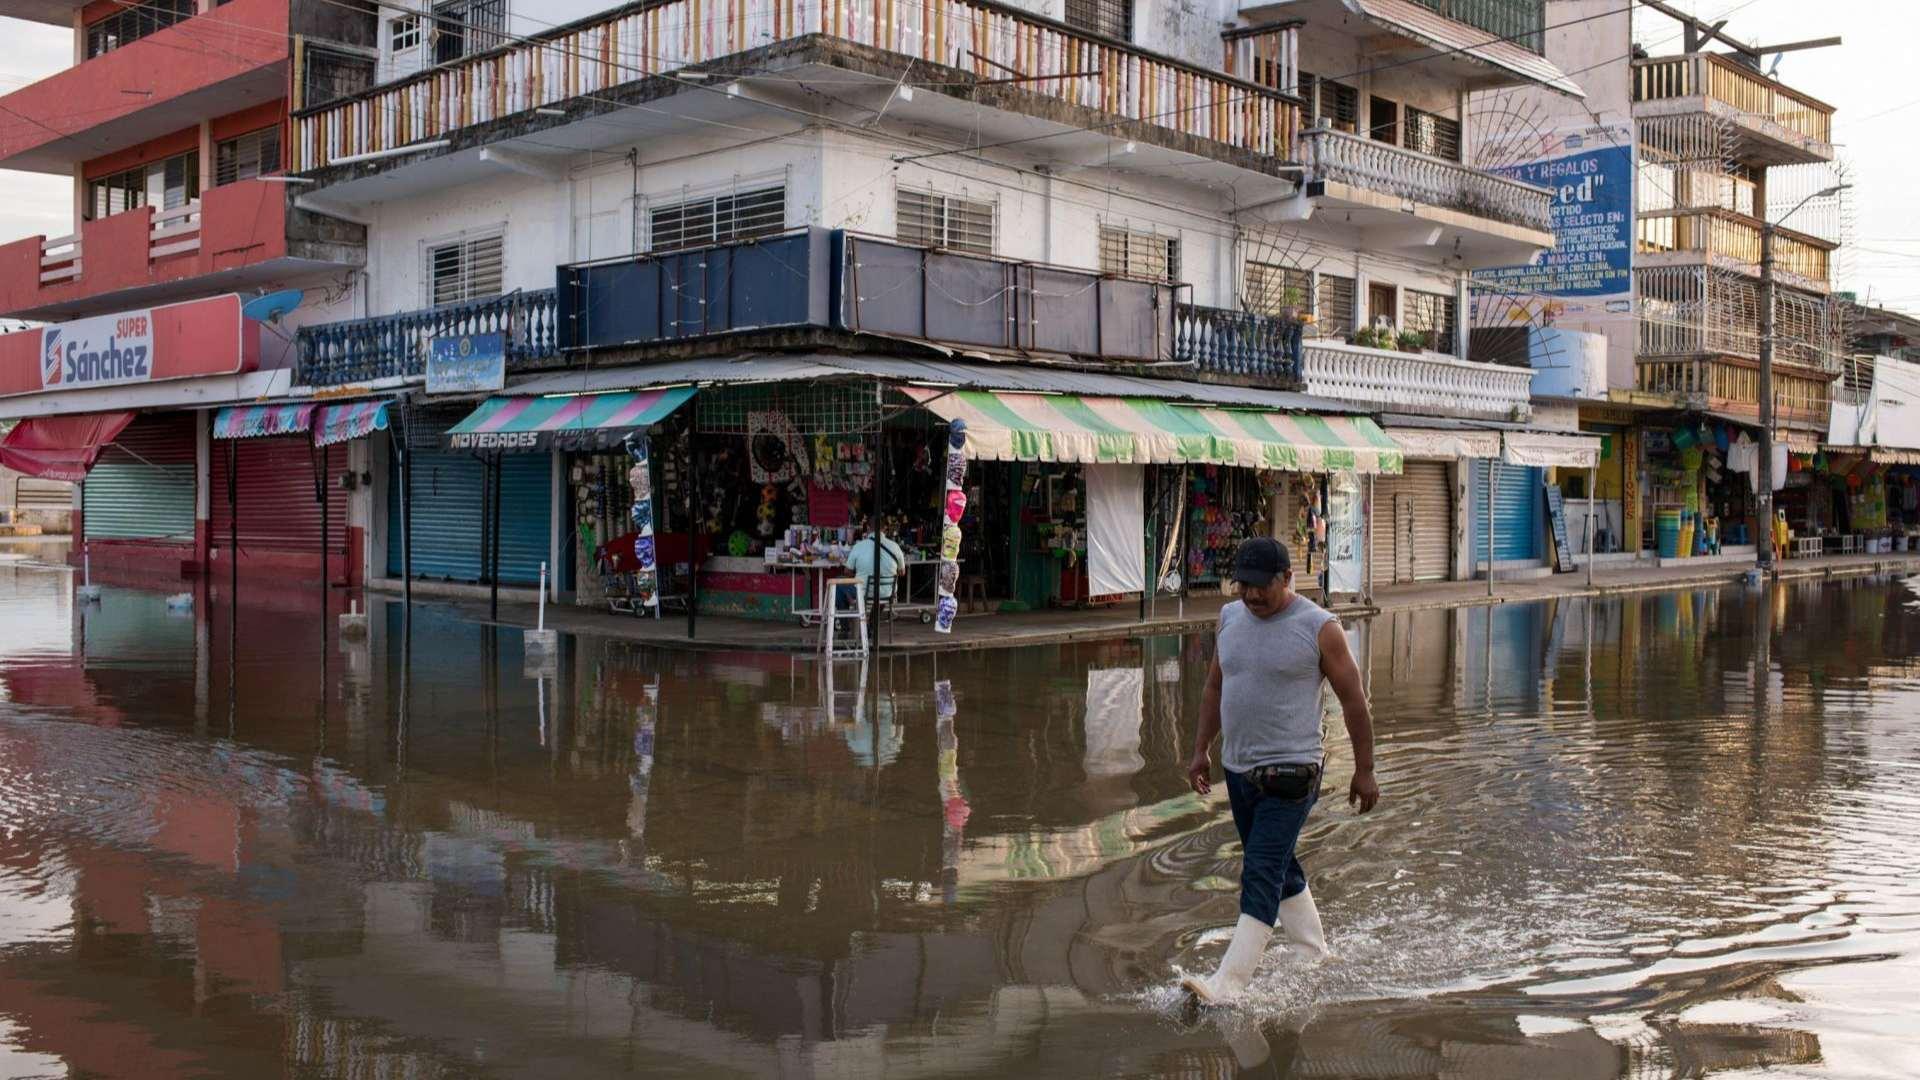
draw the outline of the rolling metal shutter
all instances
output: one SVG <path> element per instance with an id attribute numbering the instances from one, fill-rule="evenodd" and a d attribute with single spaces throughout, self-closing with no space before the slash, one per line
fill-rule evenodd
<path id="1" fill-rule="evenodd" d="M 85 481 L 83 527 L 86 540 L 155 540 L 189 543 L 194 539 L 196 491 L 195 424 L 207 422 L 199 413 L 163 413 L 139 415 L 102 453 Z"/>
<path id="2" fill-rule="evenodd" d="M 1369 549 L 1374 584 L 1447 580 L 1451 575 L 1453 556 L 1453 498 L 1449 462 L 1408 461 L 1401 476 L 1377 476 L 1375 483 Z"/>
<path id="3" fill-rule="evenodd" d="M 238 541 L 242 551 L 263 550 L 318 553 L 321 541 L 321 508 L 314 494 L 313 452 L 306 434 L 232 440 L 237 458 Z M 212 446 L 210 466 L 211 544 L 218 550 L 228 545 L 230 518 L 227 483 L 228 442 L 223 440 Z M 344 547 L 347 525 L 347 493 L 335 483 L 328 484 L 329 550 L 337 553 Z M 327 454 L 327 476 L 334 477 L 347 467 L 346 446 L 338 445 L 322 450 Z"/>
<path id="4" fill-rule="evenodd" d="M 1542 472 L 1539 468 L 1513 465 L 1481 459 L 1474 462 L 1475 495 L 1473 502 L 1476 565 L 1484 561 L 1487 516 L 1486 493 L 1489 471 L 1498 485 L 1494 493 L 1494 516 L 1496 527 L 1494 550 L 1496 561 L 1537 560 L 1541 558 L 1540 524 L 1543 513 Z"/>
<path id="5" fill-rule="evenodd" d="M 417 449 L 413 451 L 413 567 L 415 577 L 477 583 L 481 580 L 481 551 L 482 463 L 469 453 Z M 500 556 L 502 583 L 536 584 L 540 563 L 550 558 L 551 458 L 547 453 L 522 453 L 503 456 Z M 388 575 L 397 579 L 403 573 L 401 477 L 397 459 L 390 457 L 388 509 Z"/>

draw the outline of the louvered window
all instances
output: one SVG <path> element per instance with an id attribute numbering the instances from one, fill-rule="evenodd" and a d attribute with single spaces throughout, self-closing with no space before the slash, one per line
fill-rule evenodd
<path id="1" fill-rule="evenodd" d="M 649 251 L 663 252 L 779 234 L 785 229 L 785 188 L 783 184 L 746 191 L 707 196 L 653 209 L 649 215 L 650 235 Z"/>
<path id="2" fill-rule="evenodd" d="M 1074 28 L 1126 42 L 1132 40 L 1133 8 L 1132 0 L 1065 0 L 1065 22 Z"/>
<path id="3" fill-rule="evenodd" d="M 160 210 L 176 209 L 199 197 L 199 151 L 189 152 L 89 181 L 86 210 L 89 220 L 96 220 L 129 210 L 151 205 Z"/>
<path id="4" fill-rule="evenodd" d="M 102 55 L 185 20 L 197 13 L 197 0 L 145 0 L 137 4 L 127 3 L 119 10 L 86 25 L 86 54 L 88 59 Z"/>
<path id="5" fill-rule="evenodd" d="M 430 289 L 430 304 L 440 306 L 499 295 L 503 291 L 504 239 L 500 233 L 467 238 L 429 247 L 427 253 L 427 272 Z"/>
<path id="6" fill-rule="evenodd" d="M 1352 332 L 1355 328 L 1356 280 L 1350 277 L 1323 274 L 1318 275 L 1316 302 L 1319 335 L 1323 337 L 1336 337 Z"/>
<path id="7" fill-rule="evenodd" d="M 1280 315 L 1285 308 L 1293 308 L 1302 313 L 1313 311 L 1313 277 L 1310 272 L 1297 268 L 1258 262 L 1248 262 L 1246 270 L 1246 293 L 1244 304 L 1247 310 L 1266 315 Z"/>
<path id="8" fill-rule="evenodd" d="M 1460 123 L 1410 106 L 1405 109 L 1407 148 L 1428 155 L 1454 161 L 1460 160 Z"/>
<path id="9" fill-rule="evenodd" d="M 1102 225 L 1099 234 L 1101 272 L 1108 275 L 1174 284 L 1179 280 L 1179 241 L 1175 238 Z"/>
<path id="10" fill-rule="evenodd" d="M 1350 133 L 1357 132 L 1359 105 L 1359 93 L 1355 88 L 1330 80 L 1303 73 L 1300 78 L 1302 96 L 1307 99 L 1314 110 L 1314 123 L 1310 126 L 1323 126 Z"/>
<path id="11" fill-rule="evenodd" d="M 1457 299 L 1452 295 L 1421 292 L 1408 289 L 1403 296 L 1403 329 L 1425 335 L 1424 347 L 1435 352 L 1451 354 L 1455 351 L 1455 338 Z"/>
<path id="12" fill-rule="evenodd" d="M 921 191 L 901 189 L 897 197 L 897 238 L 904 243 L 977 254 L 992 254 L 994 248 L 995 204 Z"/>
<path id="13" fill-rule="evenodd" d="M 269 127 L 218 143 L 216 149 L 215 186 L 229 184 L 237 181 L 278 172 L 280 168 L 280 140 L 278 127 Z"/>

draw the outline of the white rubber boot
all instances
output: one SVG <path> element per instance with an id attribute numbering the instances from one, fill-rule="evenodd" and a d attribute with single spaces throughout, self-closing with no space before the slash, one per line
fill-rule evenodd
<path id="1" fill-rule="evenodd" d="M 1284 900 L 1278 905 L 1278 923 L 1285 935 L 1287 948 L 1302 960 L 1315 962 L 1326 959 L 1330 954 L 1326 944 L 1323 927 L 1313 898 L 1309 889 Z"/>
<path id="2" fill-rule="evenodd" d="M 1182 985 L 1204 1005 L 1219 1005 L 1238 995 L 1248 985 L 1273 933 L 1274 928 L 1243 912 L 1239 919 L 1229 946 L 1216 972 L 1210 977 L 1190 975 L 1183 978 Z"/>

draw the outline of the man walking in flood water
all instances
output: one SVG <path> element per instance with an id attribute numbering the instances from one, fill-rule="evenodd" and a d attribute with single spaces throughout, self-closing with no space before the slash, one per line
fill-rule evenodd
<path id="1" fill-rule="evenodd" d="M 1322 687 L 1329 684 L 1341 703 L 1355 758 L 1348 802 L 1365 814 L 1380 798 L 1374 771 L 1371 717 L 1360 675 L 1336 616 L 1293 591 L 1289 552 L 1279 541 L 1261 537 L 1242 542 L 1231 569 L 1241 597 L 1221 609 L 1213 664 L 1205 689 L 1196 746 L 1187 776 L 1195 792 L 1211 792 L 1209 750 L 1216 735 L 1222 736 L 1222 760 L 1233 818 L 1243 847 L 1240 916 L 1225 956 L 1212 977 L 1186 976 L 1182 985 L 1202 1004 L 1219 1004 L 1239 994 L 1249 983 L 1277 924 L 1283 930 L 1289 950 L 1309 961 L 1327 956 L 1324 931 L 1294 847 L 1319 793 L 1323 768 Z"/>

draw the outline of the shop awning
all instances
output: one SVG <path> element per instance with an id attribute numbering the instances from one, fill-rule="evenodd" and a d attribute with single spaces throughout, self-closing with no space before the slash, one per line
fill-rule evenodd
<path id="1" fill-rule="evenodd" d="M 1369 417 L 1325 416 L 1184 405 L 1149 399 L 962 390 L 948 391 L 909 386 L 901 389 L 942 419 L 966 423 L 972 457 L 983 460 L 1095 463 L 1199 463 L 1310 472 L 1352 470 L 1364 473 L 1399 473 L 1402 467 L 1402 451 Z"/>
<path id="2" fill-rule="evenodd" d="M 1468 458 L 1492 459 L 1501 457 L 1501 431 L 1448 430 L 1425 428 L 1405 428 L 1388 426 L 1385 430 L 1408 458 L 1454 460 Z"/>
<path id="3" fill-rule="evenodd" d="M 73 482 L 82 481 L 104 448 L 133 421 L 135 413 L 124 411 L 63 416 L 33 417 L 21 420 L 0 442 L 0 465 L 30 476 Z"/>
<path id="4" fill-rule="evenodd" d="M 1920 449 L 1876 446 L 1857 446 L 1830 444 L 1823 444 L 1821 449 L 1831 455 L 1847 455 L 1861 457 L 1875 464 L 1886 466 L 1899 465 L 1920 465 Z"/>
<path id="5" fill-rule="evenodd" d="M 1502 437 L 1503 447 L 1502 460 L 1509 465 L 1540 467 L 1592 468 L 1598 464 L 1602 446 L 1601 440 L 1598 436 L 1550 434 L 1527 432 L 1505 432 Z"/>
<path id="6" fill-rule="evenodd" d="M 542 450 L 547 449 L 592 450 L 613 448 L 625 437 L 662 420 L 693 397 L 695 389 L 689 386 L 634 391 L 553 397 L 535 396 L 507 396 L 491 398 L 447 431 L 447 444 L 454 449 Z"/>
<path id="7" fill-rule="evenodd" d="M 328 405 L 321 408 L 314 423 L 315 443 L 322 446 L 331 445 L 366 436 L 374 431 L 387 429 L 389 425 L 389 400 L 356 402 L 348 404 Z"/>
<path id="8" fill-rule="evenodd" d="M 311 402 L 301 404 L 237 406 L 220 409 L 214 419 L 212 434 L 215 439 L 236 439 L 302 433 L 308 431 L 315 405 Z"/>

